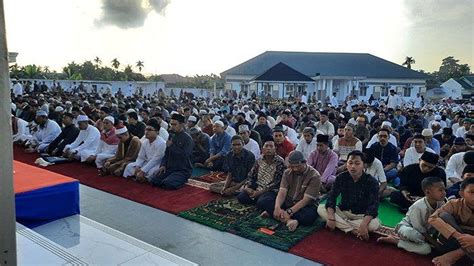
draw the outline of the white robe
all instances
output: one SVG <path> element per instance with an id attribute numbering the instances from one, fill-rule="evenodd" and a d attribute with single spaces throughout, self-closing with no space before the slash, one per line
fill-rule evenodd
<path id="1" fill-rule="evenodd" d="M 147 139 L 143 140 L 140 149 L 138 156 L 136 161 L 128 164 L 124 171 L 123 177 L 127 178 L 133 176 L 136 168 L 140 168 L 145 173 L 145 177 L 150 180 L 153 175 L 156 174 L 159 169 L 162 160 L 165 154 L 166 146 L 166 142 L 158 136 L 152 143 Z"/>
<path id="2" fill-rule="evenodd" d="M 94 154 L 97 149 L 99 145 L 100 139 L 100 133 L 98 129 L 94 126 L 88 125 L 85 130 L 80 130 L 79 135 L 73 143 L 66 145 L 64 150 L 66 151 L 69 149 L 72 153 L 76 153 L 76 159 L 80 159 L 81 162 L 83 162 L 90 156 Z"/>
<path id="3" fill-rule="evenodd" d="M 31 135 L 30 136 L 30 131 L 28 126 L 28 122 L 22 119 L 18 118 L 16 118 L 18 131 L 17 132 L 17 133 L 12 136 L 13 142 L 20 141 L 24 141 L 29 139 Z"/>
<path id="4" fill-rule="evenodd" d="M 407 149 L 404 156 L 403 163 L 404 167 L 405 167 L 411 164 L 418 164 L 421 157 L 423 153 L 418 153 L 415 148 L 416 147 L 411 147 Z M 435 153 L 431 148 L 427 147 L 426 146 L 425 151 L 428 151 L 432 153 Z"/>
<path id="5" fill-rule="evenodd" d="M 293 145 L 297 145 L 299 143 L 298 136 L 297 132 L 292 128 L 288 127 L 286 133 L 287 137 Z"/>
<path id="6" fill-rule="evenodd" d="M 298 144 L 296 148 L 296 150 L 302 152 L 304 156 L 305 159 L 307 160 L 311 152 L 315 150 L 316 149 L 316 145 L 317 143 L 316 138 L 313 138 L 309 144 L 308 144 L 304 138 L 305 137 L 301 137 L 301 139 Z"/>
<path id="7" fill-rule="evenodd" d="M 102 168 L 106 160 L 114 156 L 118 148 L 118 144 L 116 145 L 110 145 L 106 143 L 102 140 L 100 140 L 98 147 L 94 154 L 90 154 L 96 156 L 95 165 L 96 163 L 97 168 Z"/>
<path id="8" fill-rule="evenodd" d="M 254 140 L 250 138 L 248 143 L 242 147 L 249 151 L 253 153 L 255 157 L 255 160 L 257 160 L 261 157 L 261 153 L 260 148 L 257 142 Z"/>
<path id="9" fill-rule="evenodd" d="M 51 142 L 61 133 L 61 129 L 58 124 L 54 121 L 48 119 L 44 128 L 40 128 L 38 124 L 38 131 L 34 132 L 32 136 L 32 141 L 33 143 L 38 145 L 37 147 L 37 151 L 41 153 L 45 151 Z"/>

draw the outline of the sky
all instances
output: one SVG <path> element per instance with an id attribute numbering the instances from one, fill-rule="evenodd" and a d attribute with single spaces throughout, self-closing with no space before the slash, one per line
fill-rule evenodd
<path id="1" fill-rule="evenodd" d="M 59 71 L 69 62 L 74 61 L 78 63 L 99 57 L 105 65 L 111 65 L 111 60 L 117 58 L 122 65 L 135 65 L 138 60 L 144 61 L 143 74 L 169 74 L 174 73 L 185 75 L 220 73 L 266 51 L 345 52 L 369 53 L 399 64 L 403 63 L 406 56 L 412 56 L 416 61 L 412 68 L 431 72 L 438 69 L 443 58 L 451 56 L 474 68 L 474 0 L 354 0 L 295 0 L 291 1 L 269 0 L 39 0 L 4 0 L 8 49 L 12 52 L 18 52 L 17 61 L 19 65 L 33 64 L 44 65 Z"/>

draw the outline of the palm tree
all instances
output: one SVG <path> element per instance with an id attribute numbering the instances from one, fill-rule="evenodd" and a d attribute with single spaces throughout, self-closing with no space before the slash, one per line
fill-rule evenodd
<path id="1" fill-rule="evenodd" d="M 143 67 L 144 67 L 144 62 L 139 60 L 139 61 L 136 62 L 136 66 L 139 70 L 139 72 L 141 72 Z"/>
<path id="2" fill-rule="evenodd" d="M 99 66 L 102 62 L 100 58 L 97 56 L 96 56 L 94 60 L 94 62 L 95 62 L 97 67 L 99 67 Z"/>
<path id="3" fill-rule="evenodd" d="M 114 69 L 115 67 L 116 71 L 119 67 L 120 65 L 120 63 L 117 58 L 114 58 L 111 62 Z"/>
<path id="4" fill-rule="evenodd" d="M 44 66 L 43 71 L 43 72 L 47 74 L 51 73 L 51 72 L 48 66 Z"/>
<path id="5" fill-rule="evenodd" d="M 415 61 L 413 57 L 409 57 L 407 56 L 404 63 L 401 65 L 406 65 L 408 69 L 411 69 L 411 65 L 416 63 L 415 62 Z"/>

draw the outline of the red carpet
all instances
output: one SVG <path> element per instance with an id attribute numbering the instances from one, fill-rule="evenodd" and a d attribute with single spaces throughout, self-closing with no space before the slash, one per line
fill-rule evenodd
<path id="1" fill-rule="evenodd" d="M 110 176 L 102 177 L 98 176 L 97 171 L 95 167 L 82 164 L 76 163 L 68 163 L 49 166 L 45 169 L 49 171 L 61 174 L 79 180 L 81 184 L 85 185 L 114 194 L 121 197 L 156 208 L 175 214 L 188 209 L 202 205 L 212 200 L 219 198 L 219 195 L 212 193 L 207 190 L 187 185 L 176 191 L 171 191 L 153 187 L 122 178 Z M 38 158 L 38 154 L 27 154 L 20 148 L 14 147 L 14 159 L 23 162 L 27 164 L 34 165 L 34 161 Z"/>
<path id="2" fill-rule="evenodd" d="M 76 180 L 68 177 L 35 167 L 29 165 L 21 162 L 14 161 L 14 190 L 15 194 L 27 192 L 38 189 L 61 184 L 73 182 L 77 182 Z"/>
<path id="3" fill-rule="evenodd" d="M 315 261 L 328 265 L 359 265 L 408 266 L 417 266 L 432 265 L 430 256 L 422 256 L 407 252 L 391 245 L 385 244 L 379 244 L 375 242 L 377 235 L 371 235 L 371 239 L 367 242 L 359 240 L 351 235 L 347 235 L 340 231 L 332 232 L 325 229 L 313 234 L 307 237 L 290 249 L 290 253 Z"/>

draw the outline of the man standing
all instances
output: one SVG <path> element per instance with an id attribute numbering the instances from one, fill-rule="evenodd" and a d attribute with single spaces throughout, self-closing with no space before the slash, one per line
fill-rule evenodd
<path id="1" fill-rule="evenodd" d="M 170 125 L 170 136 L 166 144 L 167 148 L 157 175 L 151 179 L 152 185 L 162 187 L 166 189 L 177 189 L 183 186 L 191 176 L 192 172 L 192 168 L 191 157 L 194 145 L 191 137 L 185 130 L 185 116 L 176 113 L 171 116 Z"/>
<path id="2" fill-rule="evenodd" d="M 390 90 L 390 94 L 387 98 L 387 107 L 395 110 L 395 109 L 403 104 L 402 101 L 402 100 L 399 95 L 395 94 L 395 90 L 391 89 L 393 90 Z"/>
<path id="3" fill-rule="evenodd" d="M 235 194 L 243 185 L 247 180 L 248 174 L 252 168 L 255 162 L 255 158 L 252 152 L 243 148 L 243 140 L 241 136 L 237 135 L 233 136 L 231 141 L 232 145 L 232 151 L 225 155 L 223 165 L 223 172 L 227 174 L 226 180 L 224 181 L 215 183 L 210 186 L 210 191 L 221 194 L 225 196 L 231 196 Z M 243 126 L 248 126 L 246 125 L 241 125 L 239 128 Z"/>
<path id="4" fill-rule="evenodd" d="M 331 230 L 338 228 L 346 233 L 350 232 L 355 235 L 360 239 L 369 240 L 369 233 L 377 230 L 380 226 L 380 222 L 378 219 L 379 189 L 378 182 L 372 177 L 364 172 L 365 156 L 361 151 L 353 151 L 348 155 L 347 167 L 348 171 L 338 175 L 334 184 L 328 196 L 326 205 L 320 204 L 318 208 L 318 214 L 326 221 L 327 227 Z M 337 207 L 337 199 L 341 195 L 341 201 Z"/>
<path id="5" fill-rule="evenodd" d="M 165 153 L 166 148 L 166 144 L 164 140 L 158 136 L 158 134 L 160 127 L 156 119 L 151 119 L 149 125 L 145 129 L 145 138 L 142 142 L 138 156 L 136 161 L 128 164 L 124 171 L 123 177 L 127 178 L 131 177 L 135 177 L 139 182 L 150 182 L 150 178 L 157 173 Z"/>
<path id="6" fill-rule="evenodd" d="M 321 184 L 320 176 L 316 170 L 307 164 L 302 153 L 298 151 L 294 151 L 290 153 L 288 161 L 289 163 L 288 169 L 283 174 L 282 179 L 278 193 L 270 191 L 262 195 L 257 202 L 257 208 L 264 211 L 261 215 L 271 215 L 275 219 L 283 223 L 288 227 L 289 231 L 295 231 L 299 225 L 308 226 L 314 223 L 317 217 L 316 209 L 314 203 L 319 197 L 319 192 Z"/>
<path id="7" fill-rule="evenodd" d="M 318 173 L 322 173 L 320 178 L 322 185 L 321 190 L 323 193 L 328 192 L 335 180 L 336 176 L 337 167 L 339 158 L 337 154 L 329 148 L 329 136 L 320 134 L 321 135 L 317 135 L 317 147 L 309 156 L 308 160 L 308 164 L 318 171 Z"/>
<path id="8" fill-rule="evenodd" d="M 259 145 L 254 139 L 250 138 L 250 134 L 251 132 L 248 126 L 244 124 L 239 126 L 239 133 L 243 140 L 244 144 L 243 148 L 253 153 L 255 159 L 259 159 L 261 155 L 261 153 Z"/>

